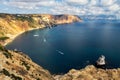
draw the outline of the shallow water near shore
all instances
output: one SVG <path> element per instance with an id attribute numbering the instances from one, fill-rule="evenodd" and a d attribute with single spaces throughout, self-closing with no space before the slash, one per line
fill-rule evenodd
<path id="1" fill-rule="evenodd" d="M 51 29 L 48 28 L 30 31 L 22 34 L 17 37 L 13 42 L 8 44 L 6 47 L 8 49 L 16 49 L 25 53 L 30 56 L 31 59 L 35 62 L 40 65 L 44 68 L 48 70 L 52 73 L 55 74 L 64 73 L 68 72 L 71 68 L 78 69 L 83 68 L 87 65 L 91 64 L 95 64 L 96 61 L 100 55 L 105 55 L 107 63 L 107 68 L 116 68 L 120 67 L 120 35 L 119 37 L 120 31 L 120 23 L 116 22 L 109 23 L 101 22 L 84 22 L 80 23 L 76 23 L 60 25 Z"/>

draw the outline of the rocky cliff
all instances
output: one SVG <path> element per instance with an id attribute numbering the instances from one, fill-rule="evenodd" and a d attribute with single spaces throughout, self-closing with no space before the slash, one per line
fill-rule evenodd
<path id="1" fill-rule="evenodd" d="M 107 70 L 103 69 L 97 68 L 92 65 L 89 65 L 85 68 L 80 70 L 76 70 L 74 69 L 70 70 L 67 74 L 61 75 L 57 75 L 53 77 L 57 80 L 120 80 L 120 68 L 116 69 L 105 69 Z"/>
<path id="2" fill-rule="evenodd" d="M 76 22 L 80 21 L 81 22 L 80 18 L 76 16 L 70 15 L 55 15 L 51 17 L 55 20 L 56 24 L 64 24 L 69 23 Z"/>
<path id="3" fill-rule="evenodd" d="M 41 67 L 33 62 L 32 61 L 29 57 L 21 52 L 17 51 L 13 51 L 7 50 L 4 48 L 0 46 L 0 80 L 54 80 L 54 79 L 50 73 L 46 70 Z"/>

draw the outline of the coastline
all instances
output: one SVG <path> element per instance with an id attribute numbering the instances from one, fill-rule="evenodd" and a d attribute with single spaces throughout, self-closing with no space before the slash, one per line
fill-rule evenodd
<path id="1" fill-rule="evenodd" d="M 28 31 L 30 31 L 39 29 L 46 28 L 44 27 L 38 27 L 36 28 L 31 28 L 25 31 L 25 30 L 18 33 L 14 35 L 9 35 L 8 37 L 10 38 L 4 42 L 6 43 L 3 43 L 3 46 L 5 46 L 10 43 L 17 37 L 22 34 Z"/>
<path id="2" fill-rule="evenodd" d="M 19 14 L 21 15 L 17 14 L 19 15 L 15 14 L 17 15 L 13 14 L 0 14 L 1 18 L 0 16 L 0 27 L 2 27 L 0 31 L 0 33 L 1 31 L 0 36 L 3 37 L 0 41 L 0 44 L 3 46 L 5 46 L 11 42 L 18 36 L 23 33 L 27 31 L 30 31 L 36 29 L 46 28 L 48 26 L 52 27 L 53 26 L 64 24 L 67 24 L 75 22 L 80 22 L 83 20 L 79 18 L 81 17 L 79 17 L 75 15 L 64 15 L 64 14 L 59 16 L 59 15 L 42 14 L 36 14 L 38 15 L 30 14 Z M 7 39 L 5 38 L 4 40 L 4 37 L 7 37 Z"/>
<path id="3" fill-rule="evenodd" d="M 16 33 L 18 34 L 6 36 L 10 38 L 4 42 L 3 45 L 4 46 L 5 46 L 10 43 L 17 37 L 22 34 L 28 31 L 30 31 L 40 29 L 46 28 L 46 26 L 42 27 L 32 28 L 27 29 L 29 30 L 24 30 L 20 32 Z M 73 22 L 69 23 L 61 23 L 56 25 L 59 25 L 68 24 L 75 23 Z"/>

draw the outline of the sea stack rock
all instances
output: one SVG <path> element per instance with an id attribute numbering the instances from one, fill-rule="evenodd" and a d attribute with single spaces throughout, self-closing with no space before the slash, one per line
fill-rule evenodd
<path id="1" fill-rule="evenodd" d="M 101 55 L 96 62 L 96 65 L 99 66 L 105 66 L 106 62 L 105 64 L 105 56 L 103 55 Z"/>

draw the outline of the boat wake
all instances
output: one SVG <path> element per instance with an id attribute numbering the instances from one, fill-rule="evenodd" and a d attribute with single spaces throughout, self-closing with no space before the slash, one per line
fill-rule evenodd
<path id="1" fill-rule="evenodd" d="M 44 38 L 43 41 L 44 42 L 48 41 Z"/>
<path id="2" fill-rule="evenodd" d="M 64 55 L 64 53 L 58 50 L 56 50 L 59 54 Z"/>

